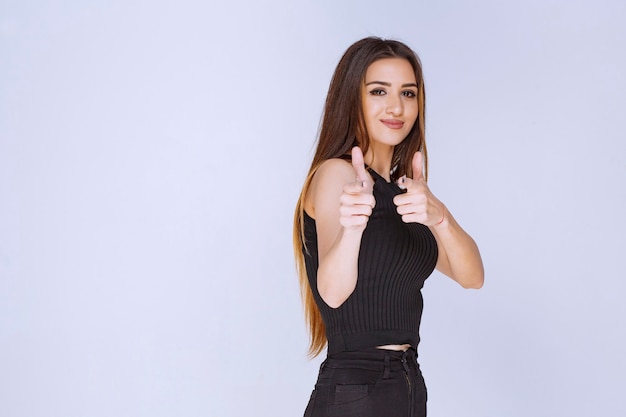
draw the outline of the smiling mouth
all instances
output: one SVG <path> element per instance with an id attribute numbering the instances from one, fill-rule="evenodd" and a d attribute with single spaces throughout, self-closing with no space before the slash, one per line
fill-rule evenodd
<path id="1" fill-rule="evenodd" d="M 384 125 L 392 129 L 399 129 L 403 127 L 404 123 L 404 122 L 400 120 L 388 119 L 384 119 L 380 120 Z"/>

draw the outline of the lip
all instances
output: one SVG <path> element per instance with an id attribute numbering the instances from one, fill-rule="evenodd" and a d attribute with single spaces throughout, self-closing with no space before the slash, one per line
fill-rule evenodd
<path id="1" fill-rule="evenodd" d="M 399 129 L 403 127 L 404 123 L 403 121 L 395 119 L 381 119 L 380 121 L 386 126 L 389 128 L 394 129 Z"/>

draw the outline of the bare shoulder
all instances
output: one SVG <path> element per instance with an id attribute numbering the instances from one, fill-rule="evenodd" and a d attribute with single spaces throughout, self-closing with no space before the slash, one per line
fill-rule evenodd
<path id="1" fill-rule="evenodd" d="M 349 183 L 355 181 L 355 173 L 351 164 L 343 159 L 333 158 L 323 162 L 316 171 L 312 179 L 305 201 L 305 211 L 315 219 L 316 206 L 322 205 L 326 205 L 327 202 L 331 203 L 338 202 L 344 186 Z"/>
<path id="2" fill-rule="evenodd" d="M 355 174 L 354 169 L 348 161 L 342 159 L 334 158 L 323 162 L 317 170 L 313 178 L 313 181 L 325 182 L 327 181 L 340 182 L 342 187 L 346 182 L 351 182 L 355 180 Z"/>

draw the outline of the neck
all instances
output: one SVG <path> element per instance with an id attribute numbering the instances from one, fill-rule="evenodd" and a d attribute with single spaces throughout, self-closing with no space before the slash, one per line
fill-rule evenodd
<path id="1" fill-rule="evenodd" d="M 377 145 L 371 142 L 369 148 L 364 158 L 364 162 L 372 169 L 388 181 L 390 181 L 390 177 L 391 163 L 393 155 L 394 147 L 385 145 Z"/>

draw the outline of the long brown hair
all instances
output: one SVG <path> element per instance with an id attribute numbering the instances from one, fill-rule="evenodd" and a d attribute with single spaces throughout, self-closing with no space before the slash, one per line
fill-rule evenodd
<path id="1" fill-rule="evenodd" d="M 369 147 L 370 138 L 366 129 L 362 108 L 361 91 L 367 69 L 375 61 L 386 58 L 402 58 L 407 60 L 413 68 L 418 88 L 418 117 L 413 127 L 405 139 L 395 147 L 392 160 L 392 181 L 404 175 L 412 177 L 412 158 L 415 152 L 422 150 L 424 161 L 424 173 L 427 178 L 428 160 L 425 139 L 425 94 L 422 69 L 418 56 L 407 45 L 395 40 L 386 40 L 376 37 L 369 37 L 360 40 L 349 47 L 340 60 L 332 78 L 326 100 L 316 151 L 296 206 L 294 218 L 293 240 L 296 265 L 304 307 L 305 318 L 310 334 L 309 356 L 315 357 L 324 349 L 326 342 L 325 327 L 308 281 L 303 252 L 306 248 L 304 240 L 304 203 L 313 175 L 324 161 L 349 154 L 352 147 L 359 145 L 365 154 Z"/>

